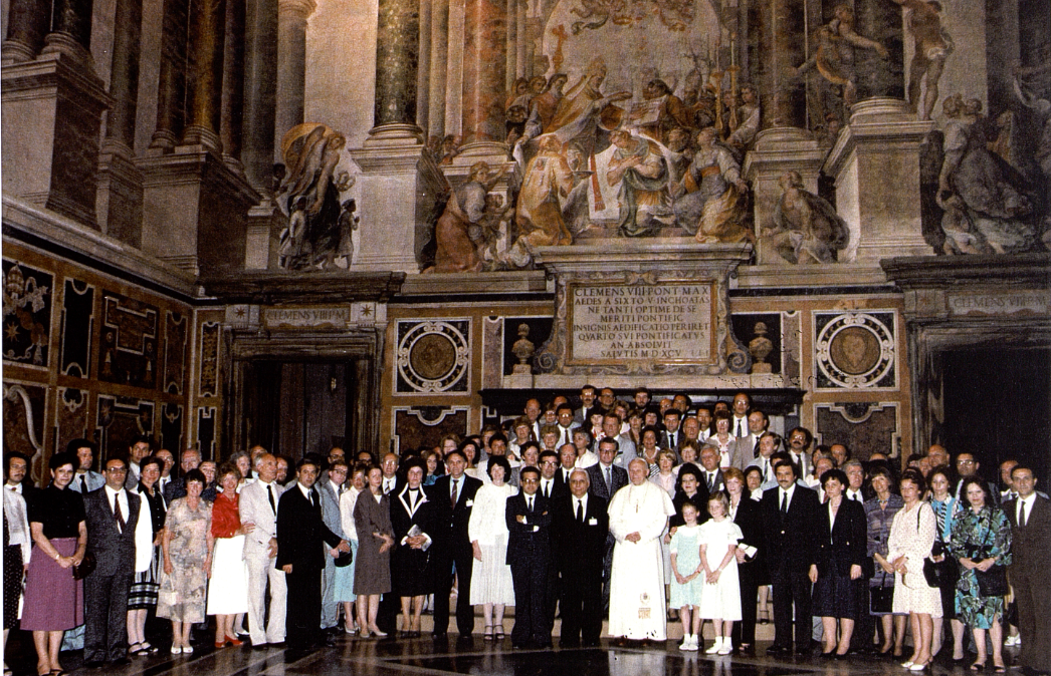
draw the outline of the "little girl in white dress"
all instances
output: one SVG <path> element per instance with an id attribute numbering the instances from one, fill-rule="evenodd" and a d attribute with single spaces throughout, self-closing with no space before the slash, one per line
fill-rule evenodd
<path id="1" fill-rule="evenodd" d="M 700 557 L 705 583 L 702 588 L 699 613 L 702 619 L 712 619 L 716 635 L 714 645 L 705 652 L 708 654 L 729 655 L 732 651 L 732 632 L 733 622 L 742 620 L 742 612 L 736 556 L 735 552 L 743 536 L 740 527 L 728 518 L 728 498 L 724 492 L 718 491 L 709 496 L 708 509 L 712 518 L 699 526 Z"/>

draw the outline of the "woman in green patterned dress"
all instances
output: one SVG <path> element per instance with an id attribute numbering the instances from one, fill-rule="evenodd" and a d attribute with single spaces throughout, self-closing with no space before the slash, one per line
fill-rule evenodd
<path id="1" fill-rule="evenodd" d="M 1011 528 L 1005 513 L 993 503 L 985 484 L 977 477 L 969 477 L 963 483 L 961 490 L 969 506 L 958 515 L 952 528 L 950 551 L 960 564 L 960 576 L 956 587 L 955 602 L 957 618 L 972 629 L 978 652 L 972 670 L 984 669 L 987 657 L 986 646 L 986 630 L 990 633 L 994 669 L 998 674 L 1006 671 L 1002 656 L 1002 629 L 1001 620 L 1005 605 L 1003 595 L 982 595 L 977 573 L 987 571 L 996 566 L 1010 565 Z"/>

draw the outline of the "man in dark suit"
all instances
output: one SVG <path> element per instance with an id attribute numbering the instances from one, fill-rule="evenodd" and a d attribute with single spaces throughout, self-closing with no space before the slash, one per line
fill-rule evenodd
<path id="1" fill-rule="evenodd" d="M 1051 604 L 1051 592 L 1046 582 L 1047 555 L 1051 550 L 1051 500 L 1038 494 L 1035 489 L 1037 481 L 1031 469 L 1018 464 L 1011 472 L 1013 487 L 1019 497 L 1006 503 L 1004 509 L 1012 526 L 1012 563 L 1009 568 L 1018 611 L 1018 624 L 1021 640 L 1021 651 L 1019 662 L 1028 669 L 1046 674 L 1051 672 L 1051 615 L 1047 612 Z"/>
<path id="2" fill-rule="evenodd" d="M 730 445 L 730 465 L 743 471 L 748 465 L 752 464 L 759 455 L 759 440 L 768 427 L 768 420 L 766 414 L 759 410 L 752 410 L 748 415 L 748 435 L 737 437 L 735 442 Z"/>
<path id="3" fill-rule="evenodd" d="M 701 483 L 699 490 L 705 494 L 705 506 L 707 501 L 707 496 L 718 491 L 725 491 L 725 479 L 719 466 L 720 456 L 718 448 L 706 443 L 701 449 L 699 458 L 701 465 Z M 704 507 L 698 506 L 701 511 L 705 511 Z"/>
<path id="4" fill-rule="evenodd" d="M 668 408 L 663 415 L 664 431 L 662 432 L 658 441 L 658 447 L 662 449 L 676 450 L 680 441 L 685 437 L 679 429 L 680 423 L 682 416 L 682 412 L 675 408 Z"/>
<path id="5" fill-rule="evenodd" d="M 615 439 L 605 438 L 599 442 L 598 449 L 599 462 L 586 469 L 589 477 L 589 495 L 603 500 L 608 504 L 617 490 L 628 484 L 629 480 L 627 471 L 623 468 L 613 464 L 618 454 L 618 444 Z M 612 557 L 616 540 L 612 533 L 607 533 L 603 554 L 602 590 L 603 612 L 608 611 L 609 604 Z"/>
<path id="6" fill-rule="evenodd" d="M 590 414 L 592 410 L 596 406 L 597 390 L 593 385 L 586 384 L 581 388 L 580 395 L 582 406 L 574 412 L 574 422 L 581 426 L 590 427 Z"/>
<path id="7" fill-rule="evenodd" d="M 135 533 L 140 514 L 141 497 L 125 489 L 127 466 L 119 457 L 106 461 L 104 472 L 106 484 L 84 496 L 85 517 L 88 534 L 88 553 L 94 555 L 98 567 L 84 580 L 85 624 L 84 660 L 86 666 L 99 667 L 105 662 L 127 664 L 127 610 L 128 596 L 135 569 Z"/>
<path id="8" fill-rule="evenodd" d="M 506 523 L 509 530 L 506 561 L 511 568 L 515 595 L 515 622 L 511 637 L 513 648 L 551 647 L 550 629 L 544 618 L 545 583 L 551 559 L 549 530 L 552 518 L 549 500 L 539 493 L 540 471 L 533 468 L 525 468 L 521 473 L 522 492 L 509 498 L 506 507 Z"/>
<path id="9" fill-rule="evenodd" d="M 470 637 L 474 624 L 474 615 L 469 593 L 472 573 L 473 551 L 468 532 L 468 525 L 477 491 L 482 485 L 482 481 L 464 474 L 466 459 L 458 449 L 446 453 L 445 460 L 447 474 L 437 479 L 432 490 L 437 500 L 439 509 L 438 520 L 441 530 L 435 534 L 434 543 L 431 548 L 436 574 L 436 584 L 433 613 L 434 623 L 433 635 L 435 639 L 447 638 L 450 611 L 449 602 L 453 579 L 453 564 L 459 579 L 459 592 L 457 597 L 456 620 L 458 631 L 462 639 Z"/>
<path id="10" fill-rule="evenodd" d="M 350 551 L 349 544 L 325 526 L 322 518 L 321 497 L 314 487 L 320 470 L 315 460 L 304 458 L 297 467 L 297 482 L 280 496 L 277 519 L 278 553 L 276 563 L 286 574 L 287 598 L 286 623 L 286 640 L 291 650 L 309 650 L 321 644 L 321 573 L 324 568 L 324 557 Z"/>
<path id="11" fill-rule="evenodd" d="M 571 442 L 559 447 L 558 451 L 560 464 L 555 476 L 555 480 L 556 492 L 547 497 L 552 499 L 557 495 L 564 495 L 569 493 L 569 477 L 575 467 L 578 456 L 576 446 Z"/>
<path id="12" fill-rule="evenodd" d="M 556 499 L 553 509 L 552 536 L 556 566 L 561 582 L 561 647 L 574 647 L 582 642 L 585 647 L 597 646 L 602 623 L 602 585 L 603 557 L 606 538 L 609 533 L 609 521 L 606 500 L 589 494 L 590 481 L 588 471 L 575 469 L 571 475 L 569 484 L 570 494 Z"/>
<path id="13" fill-rule="evenodd" d="M 767 651 L 771 655 L 785 655 L 792 651 L 792 627 L 794 606 L 796 654 L 810 654 L 812 625 L 811 585 L 816 578 L 817 547 L 814 537 L 814 524 L 820 517 L 816 493 L 798 483 L 798 467 L 792 462 L 782 461 L 774 464 L 778 488 L 765 491 L 761 502 L 767 549 L 767 561 L 772 583 L 775 621 L 775 641 Z"/>

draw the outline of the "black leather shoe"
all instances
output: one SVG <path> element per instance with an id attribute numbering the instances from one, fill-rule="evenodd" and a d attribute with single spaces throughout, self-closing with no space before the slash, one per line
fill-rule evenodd
<path id="1" fill-rule="evenodd" d="M 92 660 L 87 662 L 82 665 L 86 668 L 92 669 L 96 669 L 101 668 L 105 666 L 105 662 L 98 660 Z"/>
<path id="2" fill-rule="evenodd" d="M 772 645 L 766 649 L 766 655 L 785 655 L 790 653 L 790 649 L 785 646 Z"/>

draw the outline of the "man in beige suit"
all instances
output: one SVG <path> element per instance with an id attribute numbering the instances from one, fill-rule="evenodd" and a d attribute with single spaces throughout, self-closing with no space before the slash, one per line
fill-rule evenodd
<path id="1" fill-rule="evenodd" d="M 268 452 L 256 457 L 254 467 L 259 480 L 245 485 L 240 495 L 239 510 L 242 523 L 254 523 L 255 529 L 246 536 L 244 553 L 248 568 L 249 597 L 248 602 L 248 615 L 251 640 L 254 648 L 261 648 L 269 644 L 279 644 L 285 641 L 286 594 L 285 573 L 275 566 L 277 556 L 276 521 L 277 506 L 284 489 L 275 481 L 277 472 L 276 458 Z M 268 579 L 270 584 L 269 622 L 264 624 L 266 604 L 266 588 Z"/>

